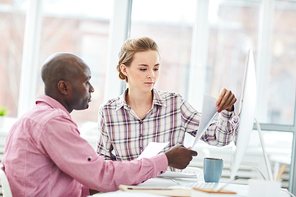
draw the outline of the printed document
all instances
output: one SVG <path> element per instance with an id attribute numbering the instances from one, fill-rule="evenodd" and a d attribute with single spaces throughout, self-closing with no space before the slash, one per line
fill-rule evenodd
<path id="1" fill-rule="evenodd" d="M 156 155 L 162 150 L 170 143 L 168 142 L 164 143 L 154 142 L 150 142 L 148 145 L 141 154 L 138 158 L 139 159 L 144 158 L 148 158 Z"/>
<path id="2" fill-rule="evenodd" d="M 197 133 L 193 144 L 192 147 L 193 148 L 204 133 L 206 131 L 210 124 L 213 120 L 217 113 L 216 98 L 206 95 L 204 95 L 203 99 L 202 114 L 201 119 Z"/>

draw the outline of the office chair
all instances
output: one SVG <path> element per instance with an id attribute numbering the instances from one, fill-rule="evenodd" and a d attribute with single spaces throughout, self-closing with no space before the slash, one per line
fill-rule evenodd
<path id="1" fill-rule="evenodd" d="M 12 197 L 12 195 L 9 183 L 5 173 L 3 170 L 3 166 L 1 165 L 0 173 L 0 177 L 2 189 L 3 197 Z"/>

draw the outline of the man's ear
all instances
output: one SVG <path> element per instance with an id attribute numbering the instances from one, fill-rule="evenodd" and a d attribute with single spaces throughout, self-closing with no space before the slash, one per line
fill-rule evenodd
<path id="1" fill-rule="evenodd" d="M 70 92 L 71 88 L 71 84 L 69 82 L 62 80 L 60 80 L 57 85 L 58 87 L 59 92 L 63 94 L 64 95 L 68 95 Z"/>
<path id="2" fill-rule="evenodd" d="M 127 76 L 127 73 L 126 68 L 127 68 L 126 65 L 122 64 L 121 63 L 120 68 L 122 73 L 126 76 Z"/>

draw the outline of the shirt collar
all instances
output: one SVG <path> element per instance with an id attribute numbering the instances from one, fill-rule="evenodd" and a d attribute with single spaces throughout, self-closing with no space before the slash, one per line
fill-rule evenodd
<path id="1" fill-rule="evenodd" d="M 70 114 L 62 104 L 53 98 L 49 96 L 45 95 L 38 95 L 35 104 L 36 102 L 36 105 L 40 103 L 44 103 L 50 106 L 51 108 L 60 109 L 64 111 L 70 116 Z"/>
<path id="2" fill-rule="evenodd" d="M 121 107 L 130 108 L 127 104 L 126 101 L 125 97 L 126 98 L 127 91 L 128 93 L 128 88 L 126 88 L 126 89 L 122 95 L 120 95 L 118 103 L 116 107 L 116 110 L 120 109 Z"/>
<path id="3" fill-rule="evenodd" d="M 153 96 L 154 94 L 153 99 L 153 104 L 156 105 L 167 107 L 166 106 L 165 102 L 161 94 L 154 88 L 153 89 Z"/>
<path id="4" fill-rule="evenodd" d="M 166 106 L 164 100 L 157 90 L 154 88 L 152 89 L 153 93 L 153 105 Z M 128 87 L 124 92 L 119 98 L 119 100 L 117 105 L 116 110 L 120 109 L 121 107 L 130 108 L 126 102 L 126 95 L 128 91 Z"/>
<path id="5" fill-rule="evenodd" d="M 116 109 L 114 110 L 119 110 L 121 108 L 125 106 L 127 107 L 129 105 L 127 105 L 125 100 L 125 96 L 128 90 L 128 88 L 126 89 L 125 90 L 122 95 L 119 96 L 119 98 L 118 102 L 116 106 Z"/>

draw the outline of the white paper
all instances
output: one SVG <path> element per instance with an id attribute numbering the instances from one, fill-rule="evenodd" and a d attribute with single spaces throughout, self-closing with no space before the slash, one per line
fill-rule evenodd
<path id="1" fill-rule="evenodd" d="M 206 131 L 210 124 L 213 120 L 217 113 L 216 98 L 206 95 L 204 95 L 203 101 L 202 112 L 201 121 L 199 125 L 199 129 L 197 133 L 193 144 L 192 147 L 193 148 L 204 133 Z"/>
<path id="2" fill-rule="evenodd" d="M 156 155 L 162 150 L 170 143 L 168 142 L 164 143 L 154 142 L 150 142 L 148 145 L 141 154 L 138 158 L 139 159 L 144 158 L 148 158 Z"/>
<path id="3" fill-rule="evenodd" d="M 193 174 L 181 172 L 167 171 L 157 177 L 162 178 L 184 178 L 197 179 L 199 175 L 200 174 L 196 175 L 198 174 Z"/>
<path id="4" fill-rule="evenodd" d="M 124 197 L 140 197 L 138 196 L 145 197 L 163 197 L 163 195 L 160 195 L 149 193 L 140 192 L 142 191 L 140 189 L 139 192 L 131 192 L 118 190 L 118 191 L 113 192 L 101 193 L 95 194 L 91 196 L 88 197 L 119 197 L 117 196 Z"/>

